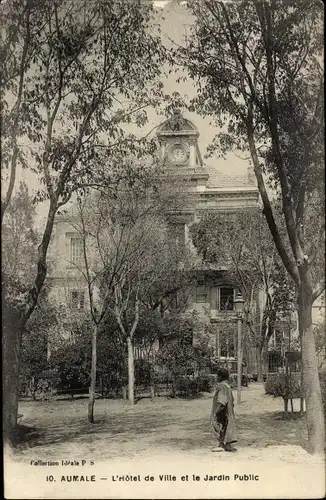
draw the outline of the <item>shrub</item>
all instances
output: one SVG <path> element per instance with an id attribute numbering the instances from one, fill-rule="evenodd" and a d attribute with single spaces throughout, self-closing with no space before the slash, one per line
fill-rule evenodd
<path id="1" fill-rule="evenodd" d="M 157 354 L 156 361 L 157 365 L 170 373 L 175 379 L 184 375 L 195 375 L 208 369 L 211 353 L 209 346 L 204 341 L 199 345 L 194 346 L 186 340 L 184 335 L 172 342 L 165 342 L 158 352 Z"/>
<path id="2" fill-rule="evenodd" d="M 200 392 L 212 392 L 216 386 L 217 384 L 217 376 L 214 374 L 203 374 L 198 376 L 199 393 Z"/>
<path id="3" fill-rule="evenodd" d="M 229 379 L 230 384 L 231 388 L 233 388 L 237 386 L 237 375 L 235 374 L 230 374 Z"/>
<path id="4" fill-rule="evenodd" d="M 175 382 L 175 389 L 176 395 L 187 396 L 194 396 L 198 394 L 199 390 L 198 377 L 195 377 L 183 376 L 178 378 Z"/>
<path id="5" fill-rule="evenodd" d="M 149 386 L 151 382 L 151 378 L 152 366 L 151 362 L 146 359 L 136 359 L 135 362 L 135 380 L 136 386 L 144 385 L 145 386 Z"/>
<path id="6" fill-rule="evenodd" d="M 21 357 L 20 364 L 20 395 L 32 395 L 34 399 L 38 394 L 44 392 L 40 388 L 43 384 L 42 379 L 43 378 L 42 371 L 49 369 L 48 356 L 48 343 L 53 330 L 56 320 L 55 310 L 50 304 L 47 298 L 45 291 L 34 313 L 29 321 L 25 330 L 22 336 Z"/>
<path id="7" fill-rule="evenodd" d="M 84 343 L 83 345 L 70 342 L 65 342 L 62 346 L 53 353 L 51 361 L 52 366 L 56 371 L 58 376 L 57 380 L 56 389 L 63 393 L 68 392 L 79 391 L 83 389 L 86 391 L 89 385 L 90 361 L 90 346 Z"/>
<path id="8" fill-rule="evenodd" d="M 287 388 L 286 374 L 282 373 L 278 374 L 269 375 L 265 383 L 265 392 L 276 397 L 281 396 L 284 398 L 285 396 L 292 397 L 300 397 L 302 390 L 301 392 L 300 376 L 295 376 L 292 374 L 290 386 Z M 326 370 L 319 372 L 319 376 L 322 396 L 323 408 L 326 417 Z"/>
<path id="9" fill-rule="evenodd" d="M 169 380 L 171 377 L 169 372 L 165 368 L 154 364 L 154 379 L 156 384 L 168 384 Z"/>
<path id="10" fill-rule="evenodd" d="M 211 392 L 214 388 L 216 384 L 215 378 L 212 378 L 210 374 L 203 374 L 205 375 L 192 376 L 184 375 L 177 378 L 175 382 L 175 391 L 176 395 L 187 396 L 195 396 L 202 392 Z"/>
<path id="11" fill-rule="evenodd" d="M 233 373 L 231 373 L 229 378 L 230 384 L 232 388 L 235 388 L 237 385 L 237 374 Z M 242 375 L 241 385 L 247 387 L 249 382 L 249 378 L 247 375 L 243 374 Z"/>
<path id="12" fill-rule="evenodd" d="M 210 374 L 205 375 L 207 378 L 209 382 L 209 392 L 214 391 L 216 388 L 218 382 L 217 381 L 217 375 L 215 374 L 210 373 Z"/>
<path id="13" fill-rule="evenodd" d="M 277 373 L 275 374 L 269 374 L 265 382 L 265 393 L 272 395 L 275 397 L 299 397 L 301 392 L 301 387 L 300 376 L 292 374 L 290 377 L 283 373 Z"/>

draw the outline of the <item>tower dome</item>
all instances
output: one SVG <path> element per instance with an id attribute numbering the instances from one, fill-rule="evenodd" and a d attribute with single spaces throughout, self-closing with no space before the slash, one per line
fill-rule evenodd
<path id="1" fill-rule="evenodd" d="M 184 136 L 182 135 L 197 137 L 199 136 L 199 132 L 193 123 L 189 120 L 183 117 L 180 109 L 176 108 L 173 112 L 172 116 L 163 122 L 159 128 L 158 127 L 157 135 L 159 139 L 168 136 Z"/>

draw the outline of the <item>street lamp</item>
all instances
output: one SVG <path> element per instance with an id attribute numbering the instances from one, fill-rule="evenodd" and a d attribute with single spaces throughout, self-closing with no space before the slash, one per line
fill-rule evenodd
<path id="1" fill-rule="evenodd" d="M 244 300 L 240 291 L 239 291 L 234 301 L 235 309 L 237 316 L 237 326 L 238 330 L 237 347 L 237 404 L 241 404 L 241 394 L 242 372 L 242 315 Z"/>

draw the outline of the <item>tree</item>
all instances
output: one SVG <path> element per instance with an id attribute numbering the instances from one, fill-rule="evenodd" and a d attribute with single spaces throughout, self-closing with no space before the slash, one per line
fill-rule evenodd
<path id="1" fill-rule="evenodd" d="M 90 311 L 93 324 L 92 333 L 92 353 L 88 415 L 89 422 L 94 423 L 94 409 L 97 366 L 97 340 L 99 332 L 107 315 L 111 311 L 115 317 L 122 336 L 123 342 L 127 341 L 129 357 L 130 360 L 130 344 L 139 319 L 139 309 L 138 290 L 136 291 L 135 306 L 135 317 L 129 333 L 123 320 L 127 311 L 130 313 L 131 298 L 133 281 L 130 277 L 135 261 L 141 258 L 139 246 L 143 244 L 144 233 L 138 234 L 133 222 L 128 222 L 129 218 L 137 220 L 137 213 L 133 213 L 132 207 L 126 206 L 126 199 L 125 195 L 121 204 L 120 186 L 112 193 L 101 192 L 92 199 L 92 195 L 86 196 L 78 202 L 78 214 L 72 224 L 79 232 L 83 240 L 83 261 L 78 268 L 84 279 L 87 286 Z M 133 366 L 129 363 L 129 398 L 133 403 Z M 123 296 L 126 286 L 129 286 L 127 296 Z M 132 183 L 137 182 L 133 178 Z"/>
<path id="2" fill-rule="evenodd" d="M 37 43 L 34 41 L 39 40 L 45 23 L 44 9 L 38 9 L 38 2 L 27 0 L 23 2 L 13 0 L 2 7 L 3 15 L 1 23 L 1 34 L 0 57 L 2 70 L 1 85 L 1 111 L 3 123 L 2 132 L 2 175 L 7 173 L 7 178 L 3 179 L 7 181 L 5 193 L 1 201 L 1 224 L 12 197 L 16 181 L 18 165 L 26 166 L 19 139 L 22 132 L 21 114 L 24 103 L 24 91 L 26 83 L 27 74 L 33 59 L 36 55 Z"/>
<path id="3" fill-rule="evenodd" d="M 32 198 L 28 192 L 28 188 L 25 182 L 21 182 L 8 207 L 6 213 L 2 226 L 2 243 L 1 247 L 2 253 L 2 267 L 3 279 L 19 279 L 23 287 L 27 288 L 31 283 L 36 262 L 35 255 L 37 247 L 38 235 L 35 226 L 35 218 L 36 212 Z"/>
<path id="4" fill-rule="evenodd" d="M 96 0 L 89 1 L 81 0 L 38 1 L 18 2 L 10 0 L 3 5 L 3 32 L 1 54 L 6 82 L 2 89 L 2 129 L 6 131 L 4 156 L 9 185 L 3 208 L 4 212 L 10 200 L 17 166 L 27 166 L 35 175 L 40 187 L 36 194 L 36 201 L 47 201 L 48 210 L 45 226 L 38 247 L 37 266 L 32 283 L 21 302 L 19 316 L 4 345 L 4 371 L 9 373 L 4 389 L 4 427 L 7 440 L 17 421 L 20 338 L 27 322 L 35 308 L 47 274 L 47 256 L 56 214 L 69 200 L 74 192 L 85 184 L 110 182 L 110 175 L 120 166 L 114 161 L 115 153 L 126 150 L 135 151 L 143 148 L 145 141 L 137 141 L 133 135 L 125 132 L 122 125 L 132 121 L 140 125 L 147 120 L 146 107 L 154 105 L 161 96 L 161 83 L 155 80 L 161 70 L 164 54 L 159 35 L 151 26 L 151 6 L 135 2 Z M 13 95 L 15 103 L 10 107 Z"/>
<path id="5" fill-rule="evenodd" d="M 91 335 L 92 327 L 90 319 L 88 315 L 84 315 L 79 321 L 75 321 L 69 338 L 61 338 L 57 339 L 56 345 L 51 356 L 51 360 L 50 365 L 52 370 L 54 370 L 56 378 L 56 389 L 63 392 L 70 392 L 73 398 L 73 391 L 79 389 L 84 390 L 89 384 L 91 357 Z"/>
<path id="6" fill-rule="evenodd" d="M 117 321 L 122 341 L 127 346 L 128 358 L 129 400 L 134 403 L 134 349 L 133 340 L 140 316 L 140 292 L 151 286 L 155 272 L 155 263 L 166 242 L 166 232 L 164 228 L 164 218 L 159 215 L 166 200 L 166 191 L 161 190 L 163 183 L 160 161 L 156 161 L 155 157 L 138 159 L 131 156 L 120 159 L 123 173 L 110 190 L 98 188 L 80 198 L 77 205 L 77 215 L 70 220 L 72 225 L 79 233 L 83 242 L 83 262 L 77 267 L 87 286 L 90 311 L 93 322 L 92 349 L 92 359 L 90 383 L 89 422 L 94 422 L 94 407 L 97 364 L 97 337 L 107 314 L 112 313 Z M 167 196 L 171 207 L 171 192 Z"/>
<path id="7" fill-rule="evenodd" d="M 194 257 L 189 247 L 179 240 L 180 236 L 176 235 L 173 221 L 170 223 L 168 214 L 166 212 L 167 222 L 168 239 L 164 243 L 164 247 L 159 259 L 156 256 L 152 261 L 148 262 L 148 266 L 151 270 L 153 275 L 153 279 L 150 285 L 143 286 L 141 292 L 141 301 L 144 307 L 149 311 L 154 312 L 158 311 L 162 318 L 167 311 L 180 312 L 185 312 L 189 296 L 193 289 L 195 278 L 194 268 L 195 266 Z M 170 197 L 173 192 L 180 203 L 180 195 L 171 188 Z"/>
<path id="8" fill-rule="evenodd" d="M 120 217 L 115 221 L 119 223 L 119 233 L 124 235 L 124 243 L 129 249 L 129 256 L 120 269 L 120 276 L 113 284 L 113 301 L 112 309 L 120 328 L 122 337 L 127 344 L 128 358 L 128 397 L 131 404 L 135 401 L 134 390 L 135 379 L 134 372 L 134 341 L 141 314 L 141 304 L 148 301 L 156 303 L 152 310 L 160 306 L 163 312 L 163 301 L 181 288 L 180 284 L 171 288 L 171 271 L 178 272 L 179 261 L 174 261 L 171 269 L 169 255 L 171 248 L 168 237 L 169 212 L 175 210 L 181 201 L 172 187 L 168 193 L 165 189 L 166 183 L 162 178 L 162 174 L 147 183 L 134 183 L 125 185 L 120 200 L 119 207 Z M 155 298 L 151 294 L 154 289 L 157 293 Z M 159 281 L 161 285 L 160 293 L 158 289 Z M 126 247 L 122 251 L 126 255 Z"/>
<path id="9" fill-rule="evenodd" d="M 191 227 L 191 235 L 198 252 L 208 264 L 227 266 L 229 278 L 234 287 L 240 288 L 245 301 L 244 308 L 245 319 L 248 327 L 247 342 L 256 349 L 257 357 L 257 373 L 259 382 L 263 382 L 263 374 L 266 370 L 266 358 L 268 343 L 274 331 L 278 321 L 292 311 L 295 300 L 293 286 L 281 262 L 272 240 L 264 217 L 259 209 L 248 209 L 240 213 L 206 213 L 199 222 Z"/>
<path id="10" fill-rule="evenodd" d="M 29 386 L 34 398 L 37 390 L 39 389 L 39 384 L 44 377 L 44 371 L 50 368 L 51 346 L 51 338 L 56 328 L 58 322 L 57 311 L 50 301 L 48 296 L 49 290 L 46 286 L 42 292 L 40 299 L 34 313 L 29 320 L 26 326 L 26 330 L 23 334 L 22 339 L 21 380 Z"/>
<path id="11" fill-rule="evenodd" d="M 98 353 L 97 359 L 99 383 L 102 391 L 102 395 L 113 394 L 117 396 L 122 392 L 124 400 L 127 396 L 126 392 L 127 382 L 126 347 L 121 338 L 120 331 L 115 318 L 113 314 L 107 314 L 98 335 L 97 349 Z"/>
<path id="12" fill-rule="evenodd" d="M 157 364 L 166 370 L 171 378 L 172 386 L 172 397 L 176 396 L 178 382 L 186 375 L 193 375 L 200 370 L 209 366 L 212 354 L 212 350 L 209 346 L 204 334 L 195 345 L 193 339 L 194 333 L 206 325 L 193 313 L 181 317 L 176 314 L 166 316 L 163 321 L 163 325 L 162 334 L 164 341 L 157 354 Z"/>
<path id="13" fill-rule="evenodd" d="M 325 320 L 323 320 L 314 325 L 314 331 L 316 346 L 316 350 L 318 358 L 318 368 L 320 369 L 325 365 L 326 355 L 326 335 Z"/>
<path id="14" fill-rule="evenodd" d="M 249 151 L 263 205 L 263 211 L 275 245 L 285 268 L 295 284 L 297 294 L 299 317 L 299 327 L 302 349 L 304 391 L 306 398 L 309 447 L 312 453 L 324 452 L 325 431 L 311 314 L 313 302 L 324 289 L 325 284 L 314 270 L 318 254 L 324 240 L 324 191 L 322 187 L 324 155 L 323 145 L 324 125 L 322 51 L 323 53 L 322 4 L 318 1 L 307 2 L 303 0 L 289 3 L 277 0 L 253 2 L 243 1 L 228 4 L 208 0 L 187 2 L 195 18 L 192 34 L 187 38 L 187 45 L 178 51 L 179 62 L 187 68 L 191 77 L 198 81 L 198 95 L 193 104 L 202 114 L 213 116 L 221 130 L 211 147 L 211 151 L 224 152 L 231 149 Z M 276 191 L 282 205 L 283 219 L 281 225 L 276 220 L 266 185 L 268 181 Z M 312 213 L 315 221 L 313 229 L 311 222 Z M 316 227 L 323 228 L 316 233 Z"/>
<path id="15" fill-rule="evenodd" d="M 29 196 L 26 184 L 20 183 L 19 188 L 16 193 L 12 198 L 5 215 L 2 225 L 2 239 L 1 243 L 2 257 L 2 307 L 3 329 L 3 364 L 5 368 L 7 365 L 12 369 L 4 370 L 3 375 L 3 389 L 9 385 L 13 376 L 19 377 L 19 373 L 16 370 L 14 376 L 12 371 L 15 367 L 14 362 L 14 357 L 15 353 L 11 349 L 7 350 L 11 332 L 17 328 L 17 322 L 19 311 L 24 301 L 24 295 L 30 286 L 33 280 L 33 272 L 35 268 L 36 261 L 35 256 L 37 252 L 37 233 L 35 230 L 35 209 L 33 206 L 31 197 Z M 18 406 L 18 399 L 8 401 L 13 405 L 10 408 L 12 412 L 17 412 Z M 25 333 L 25 327 L 23 333 Z"/>

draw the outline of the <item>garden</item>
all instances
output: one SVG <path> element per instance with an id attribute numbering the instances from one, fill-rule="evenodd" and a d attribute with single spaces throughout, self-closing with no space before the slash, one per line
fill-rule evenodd
<path id="1" fill-rule="evenodd" d="M 194 397 L 203 392 L 212 392 L 217 382 L 217 371 L 221 364 L 213 355 L 213 350 L 209 342 L 209 336 L 204 333 L 196 335 L 196 330 L 204 328 L 203 320 L 196 314 L 177 315 L 161 318 L 153 312 L 151 316 L 147 313 L 141 315 L 135 339 L 135 354 L 134 367 L 136 400 L 147 396 L 184 397 Z M 70 325 L 66 333 L 66 338 L 60 337 L 55 341 L 55 332 L 51 331 L 46 334 L 48 328 L 36 317 L 29 335 L 23 336 L 20 395 L 25 400 L 51 400 L 63 396 L 73 398 L 88 394 L 90 379 L 91 349 L 91 322 L 89 316 L 86 312 Z M 122 339 L 117 325 L 112 315 L 107 317 L 98 337 L 96 392 L 97 397 L 113 399 L 127 399 L 128 373 L 126 346 Z M 246 387 L 253 376 L 242 374 L 242 385 Z M 231 372 L 230 377 L 232 387 L 236 387 L 236 374 Z M 52 350 L 49 357 L 47 334 L 51 339 Z M 193 344 L 194 335 L 197 343 Z"/>
<path id="2" fill-rule="evenodd" d="M 161 345 L 157 351 L 146 350 L 143 340 L 155 337 L 144 334 L 146 322 L 140 323 L 138 343 L 143 346 L 143 353 L 153 353 L 135 360 L 135 404 L 131 406 L 127 398 L 127 381 L 126 356 L 114 333 L 114 325 L 108 321 L 106 327 L 110 326 L 111 336 L 104 332 L 99 338 L 99 352 L 94 425 L 87 422 L 90 351 L 90 337 L 87 333 L 88 321 L 82 321 L 73 333 L 74 342 L 66 340 L 51 354 L 51 363 L 47 364 L 46 352 L 40 348 L 28 350 L 28 342 L 25 342 L 22 370 L 25 382 L 22 387 L 19 409 L 22 438 L 17 448 L 17 458 L 31 457 L 36 449 L 40 455 L 63 456 L 76 450 L 80 454 L 94 458 L 147 456 L 151 453 L 192 453 L 201 455 L 209 453 L 214 441 L 209 428 L 209 421 L 213 394 L 216 383 L 216 369 L 209 345 L 202 336 L 202 342 L 194 345 L 189 341 L 196 318 L 173 318 L 174 329 L 185 333 L 169 341 L 165 337 L 167 329 L 171 332 L 171 319 L 161 326 Z M 296 372 L 289 381 L 285 373 L 268 374 L 264 384 L 255 382 L 249 374 L 242 386 L 242 401 L 235 409 L 239 440 L 239 455 L 246 458 L 268 457 L 271 451 L 294 460 L 306 460 L 307 433 L 305 412 L 299 412 L 300 376 Z M 291 395 L 293 399 L 293 413 L 284 413 L 283 399 Z M 321 370 L 320 377 L 325 410 L 326 383 L 326 373 Z M 235 377 L 231 375 L 231 384 L 235 389 Z M 34 362 L 26 355 L 33 351 Z"/>
<path id="3" fill-rule="evenodd" d="M 2 237 L 4 441 L 26 453 L 35 446 L 41 453 L 67 451 L 79 441 L 81 451 L 107 456 L 133 445 L 133 452 L 151 449 L 206 450 L 210 441 L 207 420 L 216 379 L 209 336 L 218 352 L 221 339 L 189 312 L 194 298 L 210 324 L 234 312 L 243 324 L 243 346 L 234 333 L 232 356 L 238 343 L 238 360 L 248 344 L 255 350 L 258 381 L 264 380 L 263 360 L 271 340 L 291 329 L 294 316 L 302 354 L 306 407 L 296 414 L 293 402 L 302 397 L 301 380 L 281 373 L 266 377 L 266 387 L 243 380 L 243 403 L 236 409 L 243 450 L 280 444 L 305 447 L 307 425 L 310 454 L 325 452 L 325 375 L 318 375 L 318 341 L 312 326 L 313 305 L 325 292 L 324 230 L 325 221 L 323 180 L 324 172 L 323 33 L 321 4 L 317 2 L 222 2 L 95 2 L 80 0 L 57 2 L 20 2 L 8 0 L 1 7 L 6 50 L 1 52 L 4 71 L 3 110 L 4 194 L 1 213 Z M 222 181 L 213 197 L 211 169 L 225 157 L 225 172 L 233 170 L 232 192 Z M 176 26 L 176 32 L 185 32 L 185 44 L 174 38 L 171 28 L 177 16 L 170 15 L 171 26 L 165 26 L 165 13 L 177 6 L 182 8 L 190 23 Z M 185 115 L 195 112 L 203 119 L 203 145 L 198 142 L 199 133 Z M 238 292 L 242 293 L 243 311 L 236 310 Z M 227 326 L 227 358 L 233 335 Z M 241 170 L 246 180 L 244 189 L 237 185 Z M 239 155 L 248 160 L 237 172 Z M 168 74 L 173 80 L 169 95 L 166 91 Z M 205 167 L 199 152 L 205 142 Z M 157 3 L 168 10 L 158 16 Z M 192 95 L 184 92 L 187 81 Z M 294 414 L 288 415 L 288 401 Z"/>
<path id="4" fill-rule="evenodd" d="M 209 457 L 215 443 L 209 427 L 209 422 L 213 393 L 202 392 L 198 397 L 176 398 L 161 396 L 155 398 L 143 397 L 133 407 L 122 399 L 97 399 L 95 407 L 95 424 L 89 424 L 85 418 L 87 411 L 87 397 L 76 396 L 73 401 L 63 395 L 55 401 L 20 401 L 19 411 L 23 414 L 22 424 L 29 428 L 26 441 L 17 447 L 16 460 L 25 461 L 34 458 L 36 453 L 39 458 L 46 457 L 57 458 L 75 455 L 101 460 L 143 458 L 155 455 Z M 235 407 L 237 429 L 239 438 L 237 459 L 245 459 L 249 460 L 279 458 L 294 462 L 305 462 L 313 459 L 306 451 L 307 437 L 305 417 L 297 411 L 294 418 L 284 418 L 281 398 L 266 394 L 263 385 L 258 383 L 252 383 L 242 389 L 242 403 Z M 294 408 L 299 409 L 297 399 Z"/>

